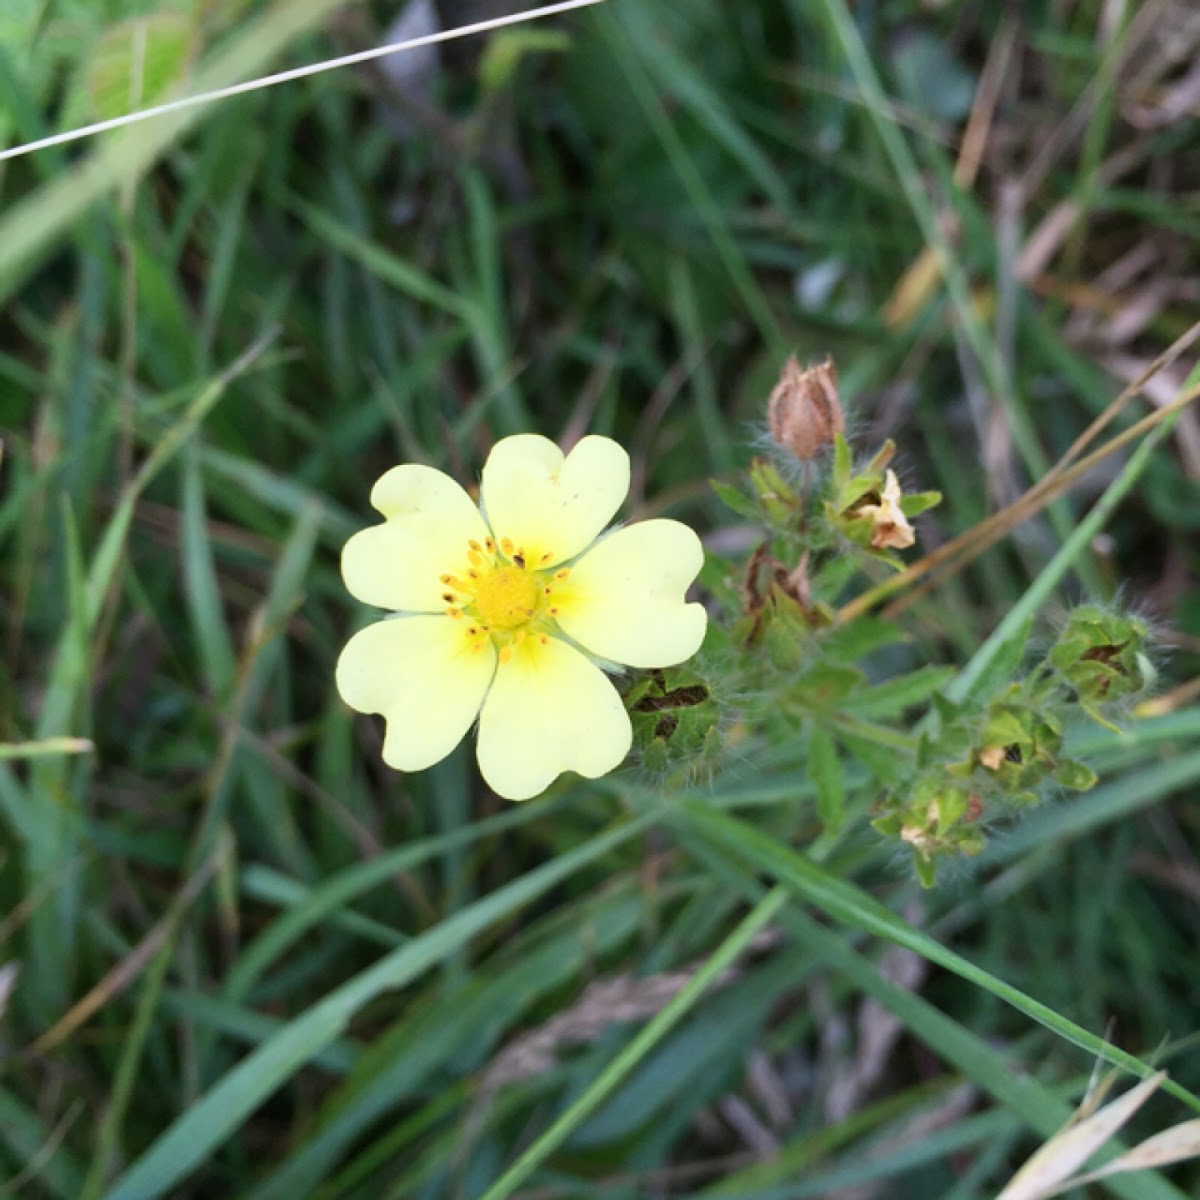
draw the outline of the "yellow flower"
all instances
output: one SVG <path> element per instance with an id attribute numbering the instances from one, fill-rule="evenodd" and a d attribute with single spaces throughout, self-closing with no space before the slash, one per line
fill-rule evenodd
<path id="1" fill-rule="evenodd" d="M 342 571 L 348 590 L 362 602 L 401 613 L 360 630 L 347 644 L 337 663 L 336 684 L 345 702 L 360 712 L 383 714 L 387 724 L 382 757 L 392 768 L 421 771 L 449 755 L 479 716 L 477 755 L 482 776 L 497 793 L 512 800 L 533 798 L 567 769 L 593 779 L 617 768 L 631 747 L 631 723 L 614 686 L 592 659 L 639 668 L 663 667 L 683 662 L 698 650 L 706 629 L 706 611 L 683 597 L 704 561 L 696 533 L 677 521 L 657 518 L 602 534 L 628 492 L 630 460 L 622 448 L 606 437 L 585 436 L 566 457 L 551 441 L 536 434 L 507 437 L 494 446 L 482 472 L 482 512 L 458 484 L 436 469 L 414 464 L 396 466 L 376 481 L 370 500 L 386 521 L 353 535 L 343 550 Z"/>
<path id="2" fill-rule="evenodd" d="M 855 516 L 870 516 L 874 522 L 870 544 L 875 549 L 891 548 L 902 549 L 912 546 L 915 541 L 915 533 L 900 507 L 902 491 L 894 471 L 886 471 L 885 484 L 879 504 L 862 504 L 855 509 Z"/>

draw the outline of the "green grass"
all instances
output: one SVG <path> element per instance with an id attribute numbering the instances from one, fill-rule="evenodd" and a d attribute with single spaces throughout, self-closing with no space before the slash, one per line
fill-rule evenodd
<path id="1" fill-rule="evenodd" d="M 888 763 L 915 753 L 918 715 L 935 687 L 960 698 L 1001 670 L 1030 619 L 1040 646 L 1072 603 L 1123 604 L 1152 618 L 1161 692 L 1196 676 L 1200 658 L 1196 483 L 1186 452 L 1194 411 L 1144 439 L 899 616 L 908 640 L 865 655 L 873 680 L 824 726 L 769 715 L 710 658 L 727 737 L 712 770 L 666 789 L 637 767 L 507 807 L 479 783 L 469 745 L 425 774 L 399 777 L 380 764 L 376 724 L 347 712 L 331 683 L 336 654 L 367 615 L 344 593 L 337 554 L 368 517 L 369 483 L 396 461 L 424 460 L 472 483 L 494 439 L 516 431 L 616 436 L 634 455 L 634 517 L 668 512 L 712 535 L 711 594 L 731 595 L 717 558 L 744 559 L 757 532 L 717 503 L 707 480 L 734 482 L 765 439 L 764 403 L 785 354 L 835 355 L 851 429 L 864 447 L 894 437 L 904 484 L 947 496 L 921 523 L 923 545 L 949 539 L 1037 480 L 1120 388 L 1104 358 L 1151 359 L 1193 322 L 1198 253 L 1196 117 L 1135 126 L 1128 114 L 1153 99 L 1122 56 L 1141 28 L 1132 16 L 1106 51 L 1099 4 L 1029 6 L 975 182 L 954 179 L 959 142 L 1005 7 L 614 0 L 562 22 L 570 48 L 529 51 L 497 89 L 480 83 L 477 42 L 447 51 L 431 102 L 447 123 L 433 130 L 368 70 L 332 73 L 0 165 L 0 595 L 0 958 L 17 973 L 1 1002 L 0 1195 L 92 1200 L 442 1197 L 828 1196 L 867 1183 L 882 1197 L 984 1200 L 1068 1117 L 1096 1061 L 1172 1074 L 1126 1140 L 1194 1116 L 1200 1079 L 1195 1063 L 1197 699 L 1157 716 L 1126 714 L 1120 734 L 1080 722 L 1068 741 L 1102 776 L 1094 791 L 1055 794 L 926 893 L 868 823 Z M 372 44 L 387 5 L 44 1 L 0 17 L 0 136 L 13 144 L 87 118 L 95 48 L 123 20 L 152 12 L 192 14 L 189 86 L 200 89 Z M 1012 247 L 1069 198 L 1080 213 L 1042 272 L 1014 279 Z M 587 1020 L 590 986 L 615 979 L 664 990 L 632 1020 Z M 1163 1199 L 1197 1194 L 1200 1172 L 1188 1163 L 1086 1192 Z M 899 280 L 928 246 L 941 273 L 903 322 L 882 316 Z M 1029 183 L 1015 219 L 1010 191 L 1075 106 L 1088 117 Z M 847 1113 L 832 1109 L 887 1015 L 898 1024 Z M 1163 297 L 1121 341 L 1103 323 L 1158 285 Z M 576 1022 L 534 1069 L 517 1070 L 513 1047 Z M 1147 262 L 1114 292 L 1100 276 L 1132 252 Z M 892 946 L 927 964 L 915 986 L 898 983 Z"/>

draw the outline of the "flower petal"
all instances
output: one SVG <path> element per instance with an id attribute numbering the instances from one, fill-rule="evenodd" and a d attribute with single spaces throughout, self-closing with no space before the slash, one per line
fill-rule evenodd
<path id="1" fill-rule="evenodd" d="M 446 608 L 439 576 L 464 570 L 468 539 L 483 541 L 489 533 L 475 503 L 453 479 L 436 469 L 416 464 L 405 464 L 389 470 L 375 483 L 370 501 L 388 520 L 351 536 L 342 553 L 342 572 L 347 588 L 359 601 L 388 609 L 415 612 L 438 612 Z"/>
<path id="2" fill-rule="evenodd" d="M 445 758 L 461 740 L 478 713 L 496 668 L 496 651 L 489 641 L 478 653 L 471 653 L 463 622 L 446 616 L 416 616 L 388 619 L 371 625 L 352 636 L 338 660 L 335 677 L 338 691 L 349 706 L 363 713 L 383 713 L 387 726 L 382 758 L 393 768 L 409 771 L 421 770 Z"/>
<path id="3" fill-rule="evenodd" d="M 477 751 L 480 769 L 487 783 L 503 798 L 524 800 L 539 794 L 561 773 L 570 769 L 592 779 L 615 769 L 629 752 L 632 739 L 630 722 L 614 685 L 585 656 L 559 639 L 527 638 L 499 668 L 481 714 Z"/>
<path id="4" fill-rule="evenodd" d="M 566 634 L 595 655 L 633 667 L 663 667 L 683 662 L 697 652 L 705 633 L 707 616 L 701 603 L 684 603 L 684 593 L 701 569 L 705 557 L 698 537 L 689 527 L 671 519 L 653 519 L 617 530 L 593 546 L 570 570 L 569 578 L 555 588 L 554 598 L 559 624 Z"/>
<path id="5" fill-rule="evenodd" d="M 609 523 L 627 494 L 630 477 L 629 457 L 622 447 L 610 439 L 593 435 L 582 438 L 567 456 L 550 440 L 539 435 L 513 435 L 495 444 L 482 472 L 482 501 L 489 522 L 496 539 L 509 539 L 524 552 L 531 567 L 548 567 L 564 561 L 583 551 Z"/>

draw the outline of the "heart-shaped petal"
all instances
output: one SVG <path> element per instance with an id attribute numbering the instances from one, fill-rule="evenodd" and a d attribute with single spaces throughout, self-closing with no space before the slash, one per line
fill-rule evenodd
<path id="1" fill-rule="evenodd" d="M 360 712 L 384 714 L 387 725 L 382 757 L 393 768 L 409 771 L 421 770 L 441 760 L 458 745 L 476 717 L 495 670 L 497 656 L 493 645 L 468 638 L 463 623 L 447 616 L 413 616 L 388 619 L 366 627 L 351 638 L 338 660 L 335 678 L 339 693 L 348 705 Z"/>
<path id="2" fill-rule="evenodd" d="M 481 492 L 485 513 L 498 543 L 507 540 L 524 555 L 529 568 L 543 569 L 565 561 L 585 550 L 611 520 L 628 492 L 630 475 L 629 458 L 623 448 L 610 439 L 594 435 L 583 438 L 566 457 L 552 441 L 539 435 L 516 435 L 497 442 L 483 469 Z"/>
<path id="3" fill-rule="evenodd" d="M 664 667 L 681 663 L 695 654 L 704 638 L 707 618 L 701 603 L 685 603 L 684 594 L 701 569 L 705 558 L 699 538 L 691 529 L 676 520 L 653 519 L 617 530 L 594 545 L 571 568 L 569 578 L 554 588 L 558 622 L 564 632 L 591 653 L 624 665 L 642 668 Z"/>
<path id="4" fill-rule="evenodd" d="M 376 482 L 371 494 L 372 505 L 387 517 L 385 522 L 352 535 L 342 553 L 342 573 L 348 589 L 360 601 L 391 610 L 414 612 L 438 612 L 447 608 L 440 576 L 462 570 L 467 560 L 469 539 L 483 543 L 488 531 L 476 505 L 459 484 L 439 470 L 418 464 L 406 464 L 391 469 Z"/>
<path id="5" fill-rule="evenodd" d="M 630 722 L 617 691 L 607 677 L 580 652 L 559 639 L 526 638 L 499 667 L 481 713 L 477 749 L 480 770 L 493 791 L 510 800 L 524 800 L 540 794 L 561 772 L 572 770 L 588 778 L 597 778 L 618 766 L 629 751 L 632 738 Z"/>

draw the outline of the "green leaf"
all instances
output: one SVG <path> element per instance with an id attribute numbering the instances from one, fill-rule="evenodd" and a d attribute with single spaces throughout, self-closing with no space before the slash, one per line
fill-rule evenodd
<path id="1" fill-rule="evenodd" d="M 614 1089 L 625 1077 L 700 999 L 716 978 L 744 952 L 755 934 L 773 918 L 786 901 L 787 893 L 781 888 L 768 893 L 726 938 L 662 1009 L 608 1065 L 600 1075 L 483 1195 L 482 1200 L 502 1200 L 510 1195 L 532 1172 Z"/>
<path id="2" fill-rule="evenodd" d="M 942 503 L 942 493 L 937 491 L 925 491 L 916 493 L 903 494 L 898 506 L 906 517 L 914 517 Z"/>
<path id="3" fill-rule="evenodd" d="M 114 26 L 105 33 L 93 50 L 88 66 L 86 86 L 94 118 L 100 120 L 111 119 L 144 108 L 161 97 L 174 84 L 182 80 L 197 43 L 194 21 L 182 13 L 160 12 Z"/>
<path id="4" fill-rule="evenodd" d="M 821 649 L 827 658 L 844 664 L 856 666 L 869 654 L 882 648 L 904 642 L 908 636 L 897 623 L 874 616 L 860 616 L 846 624 L 833 626 L 820 632 Z"/>
<path id="5" fill-rule="evenodd" d="M 385 992 L 403 986 L 459 949 L 477 934 L 509 916 L 585 866 L 641 832 L 658 816 L 658 812 L 637 818 L 528 873 L 481 900 L 459 911 L 338 987 L 263 1043 L 199 1098 L 129 1168 L 113 1186 L 105 1200 L 153 1200 L 166 1195 L 253 1113 L 265 1100 L 304 1065 L 343 1036 L 351 1020 L 363 1007 Z"/>
<path id="6" fill-rule="evenodd" d="M 1077 791 L 1085 791 L 1094 787 L 1098 780 L 1096 772 L 1080 761 L 1069 759 L 1063 759 L 1057 764 L 1052 773 L 1052 778 L 1062 786 Z"/>
<path id="7" fill-rule="evenodd" d="M 843 774 L 834 741 L 822 727 L 814 724 L 809 741 L 809 772 L 816 789 L 818 815 L 826 833 L 836 833 L 840 828 L 844 819 L 845 796 Z"/>
<path id="8" fill-rule="evenodd" d="M 969 699 L 981 702 L 989 700 L 1010 683 L 1021 667 L 1024 660 L 1032 623 L 1030 618 L 1001 641 L 985 643 L 986 655 L 982 648 L 958 677 L 947 686 L 946 695 L 953 701 L 961 702 Z"/>
<path id="9" fill-rule="evenodd" d="M 533 53 L 564 52 L 572 47 L 571 38 L 562 30 L 531 28 L 502 30 L 494 33 L 486 42 L 480 65 L 480 79 L 484 92 L 494 96 L 512 83 L 522 59 Z"/>
<path id="10" fill-rule="evenodd" d="M 763 871 L 785 884 L 803 899 L 835 919 L 913 951 L 994 996 L 1083 1050 L 1145 1078 L 1154 1068 L 1066 1018 L 1044 1004 L 988 972 L 901 919 L 852 882 L 833 875 L 768 834 L 718 810 L 686 802 L 682 807 L 692 825 L 716 847 L 742 855 L 756 870 Z M 1200 1111 L 1200 1098 L 1172 1080 L 1164 1086 L 1196 1111 Z"/>
<path id="11" fill-rule="evenodd" d="M 957 674 L 956 668 L 949 666 L 928 666 L 891 680 L 859 691 L 846 698 L 843 707 L 858 716 L 877 718 L 899 715 L 909 708 L 928 699 Z"/>
<path id="12" fill-rule="evenodd" d="M 762 523 L 763 515 L 753 500 L 736 487 L 720 480 L 710 479 L 709 483 L 717 497 L 729 508 L 737 514 L 758 524 Z"/>
<path id="13" fill-rule="evenodd" d="M 833 477 L 835 494 L 839 494 L 849 481 L 851 469 L 851 452 L 848 443 L 843 434 L 839 433 L 835 436 L 833 462 Z"/>

